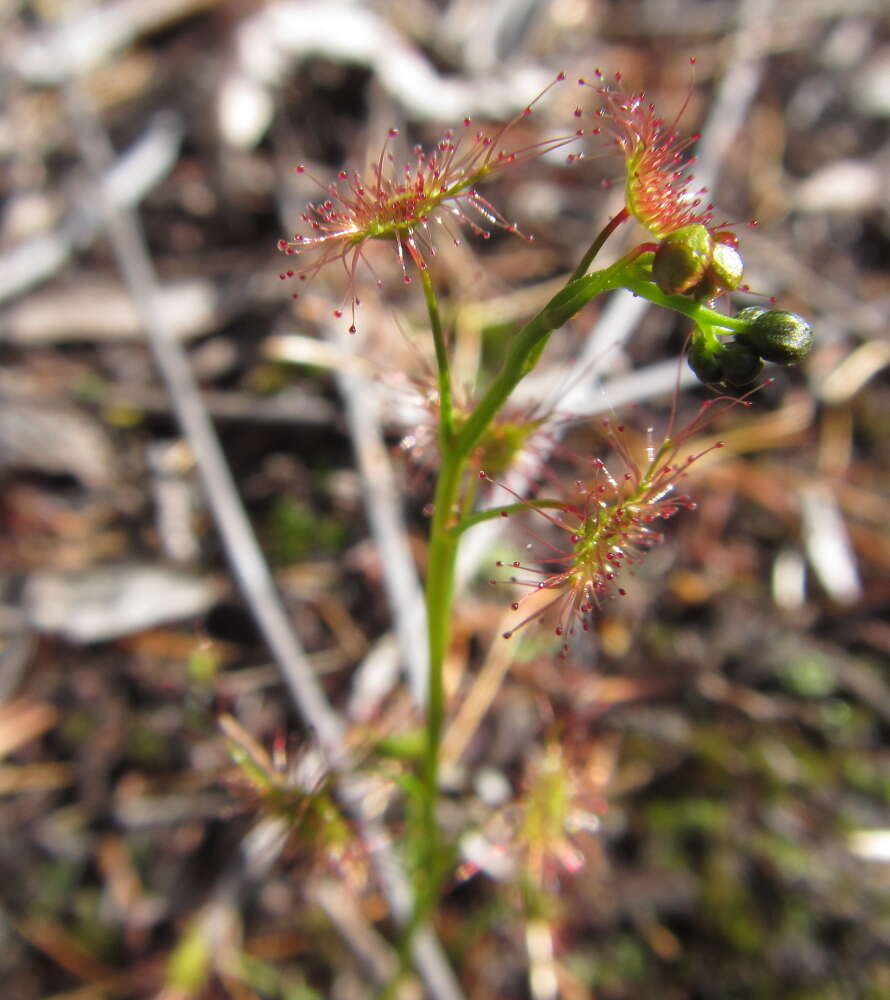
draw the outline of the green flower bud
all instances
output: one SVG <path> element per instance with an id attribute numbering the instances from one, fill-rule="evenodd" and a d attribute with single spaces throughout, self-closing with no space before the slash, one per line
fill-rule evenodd
<path id="1" fill-rule="evenodd" d="M 748 322 L 753 320 L 767 311 L 766 307 L 754 305 L 743 308 L 743 309 L 739 311 L 736 318 Z"/>
<path id="2" fill-rule="evenodd" d="M 660 289 L 667 294 L 679 294 L 694 288 L 701 280 L 711 260 L 714 244 L 709 232 L 704 225 L 696 223 L 682 227 L 668 234 L 659 245 L 655 253 L 652 268 L 653 278 Z"/>
<path id="3" fill-rule="evenodd" d="M 770 310 L 761 313 L 752 320 L 743 332 L 737 334 L 737 339 L 745 342 L 765 360 L 786 365 L 794 364 L 803 360 L 812 349 L 814 339 L 811 326 L 800 315 L 780 310 Z"/>
<path id="4" fill-rule="evenodd" d="M 724 346 L 721 356 L 722 372 L 722 379 L 728 386 L 741 387 L 749 384 L 755 380 L 763 368 L 763 362 L 753 349 L 742 341 L 734 340 Z"/>
<path id="5" fill-rule="evenodd" d="M 702 279 L 694 289 L 695 298 L 702 301 L 708 301 L 728 291 L 734 290 L 740 283 L 743 275 L 744 265 L 741 256 L 735 248 L 723 243 L 715 243 L 710 263 L 703 275 Z"/>
<path id="6" fill-rule="evenodd" d="M 689 366 L 699 380 L 707 384 L 718 383 L 723 377 L 722 355 L 724 347 L 718 342 L 711 343 L 697 329 L 693 334 L 688 351 L 687 360 Z"/>

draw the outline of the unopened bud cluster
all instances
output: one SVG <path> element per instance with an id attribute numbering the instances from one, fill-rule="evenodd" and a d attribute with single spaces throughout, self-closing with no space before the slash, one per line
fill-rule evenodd
<path id="1" fill-rule="evenodd" d="M 765 361 L 791 366 L 805 359 L 813 347 L 813 334 L 810 324 L 797 314 L 781 310 L 770 310 L 757 306 L 744 308 L 736 318 L 746 323 L 729 341 L 722 341 L 712 332 L 698 328 L 693 332 L 688 355 L 688 363 L 700 380 L 706 383 L 740 387 L 750 384 L 759 374 Z"/>
<path id="2" fill-rule="evenodd" d="M 743 272 L 743 261 L 737 249 L 737 238 L 728 231 L 711 232 L 704 224 L 693 223 L 675 230 L 664 237 L 655 251 L 652 268 L 653 278 L 660 289 L 667 294 L 688 294 L 700 301 L 708 301 L 739 286 Z"/>

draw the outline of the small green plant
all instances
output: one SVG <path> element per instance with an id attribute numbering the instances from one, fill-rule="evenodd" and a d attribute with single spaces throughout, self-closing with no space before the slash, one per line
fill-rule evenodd
<path id="1" fill-rule="evenodd" d="M 543 94 L 506 125 L 491 133 L 466 120 L 460 130 L 448 131 L 431 151 L 416 148 L 413 161 L 397 167 L 389 148 L 392 132 L 367 173 L 343 170 L 302 216 L 302 230 L 278 246 L 295 264 L 280 277 L 306 281 L 330 263 L 343 266 L 348 288 L 334 316 L 348 312 L 349 332 L 358 330 L 358 272 L 366 267 L 380 284 L 367 250 L 375 240 L 393 244 L 404 283 L 420 278 L 436 360 L 436 388 L 432 405 L 437 449 L 425 581 L 429 658 L 423 746 L 414 778 L 405 783 L 416 799 L 410 812 L 416 926 L 434 912 L 453 863 L 453 844 L 443 843 L 438 814 L 441 749 L 446 712 L 443 670 L 450 639 L 456 559 L 463 534 L 482 521 L 531 510 L 553 534 L 528 561 L 499 564 L 530 595 L 512 603 L 519 620 L 504 633 L 506 640 L 532 619 L 551 618 L 562 654 L 585 632 L 602 600 L 624 593 L 623 573 L 662 539 L 660 526 L 677 512 L 695 507 L 680 487 L 689 465 L 701 455 L 686 447 L 719 405 L 733 405 L 732 390 L 753 384 L 765 361 L 791 365 L 803 359 L 812 347 L 812 331 L 802 317 L 772 309 L 748 308 L 735 315 L 717 309 L 714 302 L 741 286 L 744 267 L 737 236 L 729 223 L 715 221 L 715 209 L 692 184 L 687 153 L 697 137 L 680 137 L 676 122 L 668 126 L 644 96 L 623 91 L 619 77 L 608 83 L 599 72 L 594 82 L 578 81 L 597 103 L 592 112 L 578 107 L 573 125 L 560 135 L 530 144 L 511 142 Z M 513 493 L 505 506 L 478 509 L 478 484 L 495 485 L 545 421 L 538 415 L 524 421 L 511 410 L 511 397 L 520 382 L 536 367 L 550 338 L 597 297 L 623 288 L 691 320 L 687 361 L 701 381 L 718 388 L 714 399 L 685 427 L 670 426 L 664 439 L 650 445 L 644 460 L 636 456 L 621 425 L 607 425 L 604 432 L 619 465 L 588 458 L 584 475 L 562 495 L 529 498 Z M 480 186 L 494 176 L 552 151 L 591 142 L 597 154 L 619 153 L 625 165 L 624 206 L 591 242 L 562 288 L 508 340 L 497 371 L 472 402 L 464 402 L 453 384 L 451 343 L 443 322 L 434 262 L 438 238 L 460 242 L 462 229 L 484 240 L 496 229 L 519 232 L 480 192 Z M 517 835 L 528 840 L 529 885 L 541 883 L 547 858 L 571 848 L 565 833 L 571 795 L 554 746 L 536 770 Z M 590 269 L 611 234 L 632 219 L 647 232 L 641 243 L 601 270 Z M 571 151 L 569 163 L 587 155 Z M 565 82 L 561 73 L 550 87 Z"/>

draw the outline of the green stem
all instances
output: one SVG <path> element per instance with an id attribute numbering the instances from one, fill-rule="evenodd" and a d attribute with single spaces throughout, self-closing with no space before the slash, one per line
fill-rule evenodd
<path id="1" fill-rule="evenodd" d="M 535 367 L 552 332 L 563 325 L 595 297 L 603 292 L 623 286 L 626 282 L 631 263 L 637 255 L 629 255 L 607 268 L 593 274 L 572 280 L 531 320 L 515 335 L 512 345 L 500 371 L 479 403 L 454 439 L 454 449 L 463 459 L 468 456 L 521 379 Z"/>
<path id="2" fill-rule="evenodd" d="M 646 277 L 647 272 L 641 268 L 628 269 L 624 277 L 623 287 L 637 295 L 645 298 L 651 302 L 687 316 L 699 325 L 715 327 L 729 331 L 740 331 L 745 329 L 747 322 L 723 314 L 685 296 L 665 293 L 660 290 L 657 285 Z M 640 260 L 645 264 L 646 258 L 641 256 Z"/>
<path id="3" fill-rule="evenodd" d="M 522 501 L 511 504 L 489 508 L 464 517 L 460 522 L 451 529 L 453 534 L 459 535 L 468 529 L 478 524 L 495 518 L 525 511 L 531 509 L 557 509 L 565 507 L 565 501 L 553 499 L 536 499 L 527 501 Z"/>
<path id="4" fill-rule="evenodd" d="M 418 900 L 419 916 L 437 895 L 440 864 L 440 838 L 436 816 L 440 746 L 444 722 L 444 663 L 449 641 L 455 566 L 459 535 L 454 529 L 467 461 L 473 449 L 516 385 L 535 365 L 551 332 L 563 324 L 600 292 L 619 285 L 627 270 L 627 260 L 597 274 L 572 281 L 535 317 L 518 333 L 499 375 L 460 431 L 450 436 L 440 435 L 442 448 L 441 463 L 433 504 L 425 588 L 429 650 L 428 683 L 426 714 L 426 741 L 421 773 L 421 832 L 423 839 L 421 876 L 427 880 L 423 899 Z M 437 343 L 437 359 L 440 365 L 440 385 L 447 362 Z M 436 301 L 431 288 L 427 303 Z"/>
<path id="5" fill-rule="evenodd" d="M 422 840 L 417 898 L 415 906 L 416 922 L 421 921 L 437 898 L 442 871 L 441 840 L 436 814 L 439 778 L 439 754 L 445 718 L 444 679 L 444 664 L 450 637 L 450 621 L 458 540 L 451 530 L 456 511 L 466 461 L 443 441 L 442 462 L 436 487 L 431 525 L 425 591 L 429 653 L 426 712 L 426 741 L 421 773 L 420 831 Z"/>
<path id="6" fill-rule="evenodd" d="M 439 311 L 438 301 L 428 267 L 421 267 L 420 272 L 435 348 L 437 366 L 440 412 L 440 434 L 443 445 L 450 440 L 453 432 L 453 401 L 449 359 Z"/>
<path id="7" fill-rule="evenodd" d="M 441 463 L 433 504 L 425 588 L 429 652 L 425 746 L 419 774 L 419 822 L 420 848 L 415 879 L 416 900 L 414 917 L 401 946 L 407 950 L 413 930 L 426 918 L 437 901 L 445 871 L 445 855 L 436 815 L 438 796 L 440 748 L 445 720 L 444 664 L 449 642 L 456 559 L 461 533 L 474 524 L 528 506 L 520 503 L 468 516 L 461 508 L 461 490 L 466 474 L 468 461 L 476 445 L 521 379 L 535 367 L 551 335 L 599 294 L 623 286 L 655 303 L 688 315 L 694 320 L 726 330 L 744 325 L 681 296 L 663 294 L 650 279 L 651 254 L 638 248 L 609 267 L 590 275 L 573 277 L 556 296 L 516 334 L 500 370 L 474 410 L 458 430 L 454 427 L 449 364 L 435 295 L 428 272 L 421 271 L 435 343 L 441 405 Z M 592 257 L 610 233 L 622 220 L 620 212 L 605 228 L 585 256 Z M 555 501 L 541 501 L 540 506 L 559 506 Z"/>
<path id="8" fill-rule="evenodd" d="M 592 262 L 608 238 L 620 224 L 629 218 L 629 212 L 625 206 L 606 225 L 601 231 L 585 253 L 572 275 L 570 281 L 579 278 L 586 274 Z"/>

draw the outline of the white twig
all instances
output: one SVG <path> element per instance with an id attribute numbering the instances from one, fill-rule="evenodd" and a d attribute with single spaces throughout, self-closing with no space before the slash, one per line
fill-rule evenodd
<path id="1" fill-rule="evenodd" d="M 74 12 L 67 18 L 23 37 L 15 38 L 14 43 L 4 46 L 4 57 L 23 78 L 37 85 L 59 84 L 93 70 L 141 36 L 209 4 L 209 0 L 115 0 Z"/>
<path id="2" fill-rule="evenodd" d="M 293 699 L 307 727 L 314 733 L 327 765 L 339 774 L 338 794 L 346 809 L 358 820 L 366 846 L 397 920 L 404 925 L 411 918 L 411 887 L 395 857 L 387 831 L 375 818 L 366 816 L 362 786 L 349 775 L 350 756 L 345 745 L 345 726 L 326 698 L 295 635 L 237 493 L 231 474 L 182 347 L 167 332 L 157 302 L 157 281 L 138 220 L 132 211 L 114 204 L 100 180 L 113 156 L 108 140 L 86 96 L 74 85 L 66 93 L 82 156 L 97 182 L 97 200 L 126 282 L 144 318 L 146 333 L 157 365 L 169 391 L 174 412 L 194 454 L 212 512 L 232 568 L 259 627 L 282 672 Z M 417 971 L 434 1000 L 462 1000 L 462 993 L 431 929 L 425 925 L 416 930 L 412 939 L 412 954 Z"/>
<path id="3" fill-rule="evenodd" d="M 159 307 L 158 287 L 141 228 L 133 212 L 114 203 L 105 184 L 99 184 L 98 204 L 102 206 L 106 227 L 128 287 L 142 315 L 150 348 L 169 392 L 173 409 L 193 452 L 212 511 L 235 576 L 269 644 L 308 726 L 312 729 L 333 766 L 343 762 L 343 725 L 330 707 L 294 635 L 242 505 L 218 439 L 206 411 L 183 349 L 169 334 Z M 102 177 L 111 158 L 108 141 L 92 110 L 76 88 L 69 88 L 69 103 L 82 155 L 95 177 Z"/>
<path id="4" fill-rule="evenodd" d="M 858 600 L 862 592 L 861 582 L 854 551 L 844 519 L 834 494 L 826 483 L 810 483 L 801 488 L 800 495 L 802 526 L 805 548 L 811 564 L 822 585 L 833 600 L 840 604 L 850 604 Z"/>
<path id="5" fill-rule="evenodd" d="M 400 498 L 380 426 L 378 396 L 375 385 L 349 367 L 336 371 L 363 485 L 363 498 L 380 559 L 384 584 L 398 639 L 404 669 L 415 701 L 420 706 L 425 705 L 426 695 L 428 654 L 425 638 L 425 612 L 422 591 L 407 539 Z M 331 328 L 331 336 L 339 339 L 342 348 L 345 335 Z"/>
<path id="6" fill-rule="evenodd" d="M 171 112 L 161 112 L 154 117 L 143 135 L 117 160 L 103 160 L 102 183 L 105 202 L 113 209 L 133 208 L 170 171 L 177 160 L 184 127 L 179 116 Z M 78 249 L 90 243 L 102 224 L 101 213 L 90 199 L 83 200 L 54 231 L 31 239 L 0 257 L 0 304 L 58 272 Z"/>
<path id="7" fill-rule="evenodd" d="M 262 139 L 275 113 L 274 91 L 301 60 L 321 56 L 333 61 L 365 66 L 373 72 L 376 80 L 415 120 L 458 120 L 468 114 L 499 118 L 517 111 L 516 94 L 533 93 L 544 85 L 547 74 L 534 68 L 517 68 L 509 81 L 500 73 L 479 81 L 441 75 L 426 56 L 383 17 L 360 4 L 311 0 L 282 0 L 264 5 L 237 28 L 237 65 L 220 87 L 218 110 L 221 132 L 230 144 L 250 149 Z"/>

